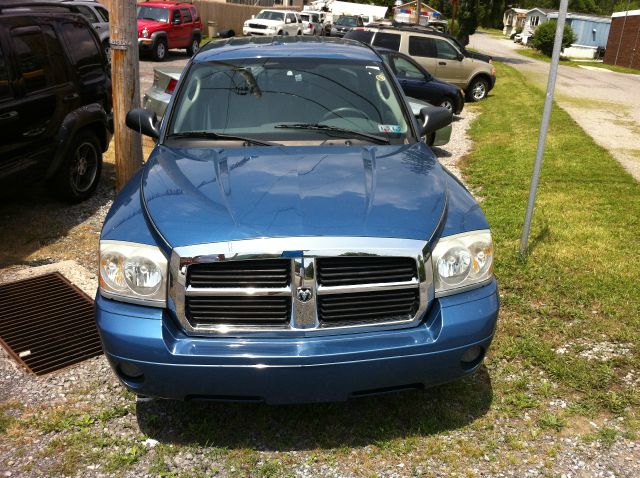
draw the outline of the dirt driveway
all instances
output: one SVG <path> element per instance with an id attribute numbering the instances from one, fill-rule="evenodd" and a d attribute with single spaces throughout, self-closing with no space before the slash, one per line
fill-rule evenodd
<path id="1" fill-rule="evenodd" d="M 555 100 L 600 145 L 608 150 L 636 179 L 640 181 L 640 76 L 615 72 L 599 68 L 560 66 L 556 86 Z M 548 78 L 549 64 L 545 62 L 531 59 L 519 54 L 518 50 L 527 48 L 509 40 L 478 32 L 470 38 L 470 48 L 492 55 L 496 59 L 506 63 L 524 72 L 544 89 Z"/>

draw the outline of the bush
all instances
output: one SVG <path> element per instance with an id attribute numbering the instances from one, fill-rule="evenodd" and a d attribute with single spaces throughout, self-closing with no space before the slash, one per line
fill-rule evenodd
<path id="1" fill-rule="evenodd" d="M 557 26 L 557 20 L 551 20 L 537 27 L 532 38 L 529 40 L 529 44 L 534 48 L 538 50 L 547 56 L 552 56 L 553 48 L 555 37 L 555 33 Z M 576 37 L 571 27 L 565 24 L 562 42 L 562 49 L 566 48 L 576 41 Z"/>

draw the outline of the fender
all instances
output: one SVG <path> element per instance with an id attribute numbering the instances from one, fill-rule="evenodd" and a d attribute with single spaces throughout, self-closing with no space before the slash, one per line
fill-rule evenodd
<path id="1" fill-rule="evenodd" d="M 78 131 L 86 127 L 94 127 L 101 145 L 102 153 L 107 150 L 112 134 L 109 128 L 109 118 L 102 105 L 98 103 L 92 103 L 71 112 L 65 117 L 59 130 L 54 157 L 47 170 L 45 178 L 49 178 L 55 173 L 67 154 L 73 138 Z"/>
<path id="2" fill-rule="evenodd" d="M 163 38 L 168 40 L 168 35 L 166 31 L 160 30 L 161 31 L 156 31 L 152 33 L 150 37 L 153 42 L 160 38 Z"/>

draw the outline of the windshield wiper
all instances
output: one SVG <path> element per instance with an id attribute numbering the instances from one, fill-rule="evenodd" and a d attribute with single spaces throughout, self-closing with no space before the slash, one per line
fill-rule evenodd
<path id="1" fill-rule="evenodd" d="M 386 138 L 379 136 L 343 128 L 315 123 L 292 123 L 290 124 L 279 124 L 275 126 L 275 128 L 290 129 L 301 129 L 317 131 L 323 131 L 329 133 L 336 133 L 343 136 L 349 137 L 349 136 L 362 138 L 383 144 L 389 144 L 390 141 Z"/>
<path id="2" fill-rule="evenodd" d="M 168 135 L 169 138 L 196 138 L 220 140 L 236 140 L 243 141 L 250 144 L 264 146 L 276 146 L 276 144 L 271 142 L 263 141 L 241 136 L 231 135 L 207 131 L 189 131 L 187 132 L 181 132 Z"/>

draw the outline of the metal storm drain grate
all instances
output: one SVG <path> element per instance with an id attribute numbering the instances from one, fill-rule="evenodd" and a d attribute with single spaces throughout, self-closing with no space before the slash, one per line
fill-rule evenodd
<path id="1" fill-rule="evenodd" d="M 15 359 L 37 375 L 42 375 L 72 365 L 89 358 L 102 354 L 102 348 L 94 317 L 94 301 L 59 273 L 52 273 L 37 277 L 6 284 L 0 286 L 0 342 Z"/>

